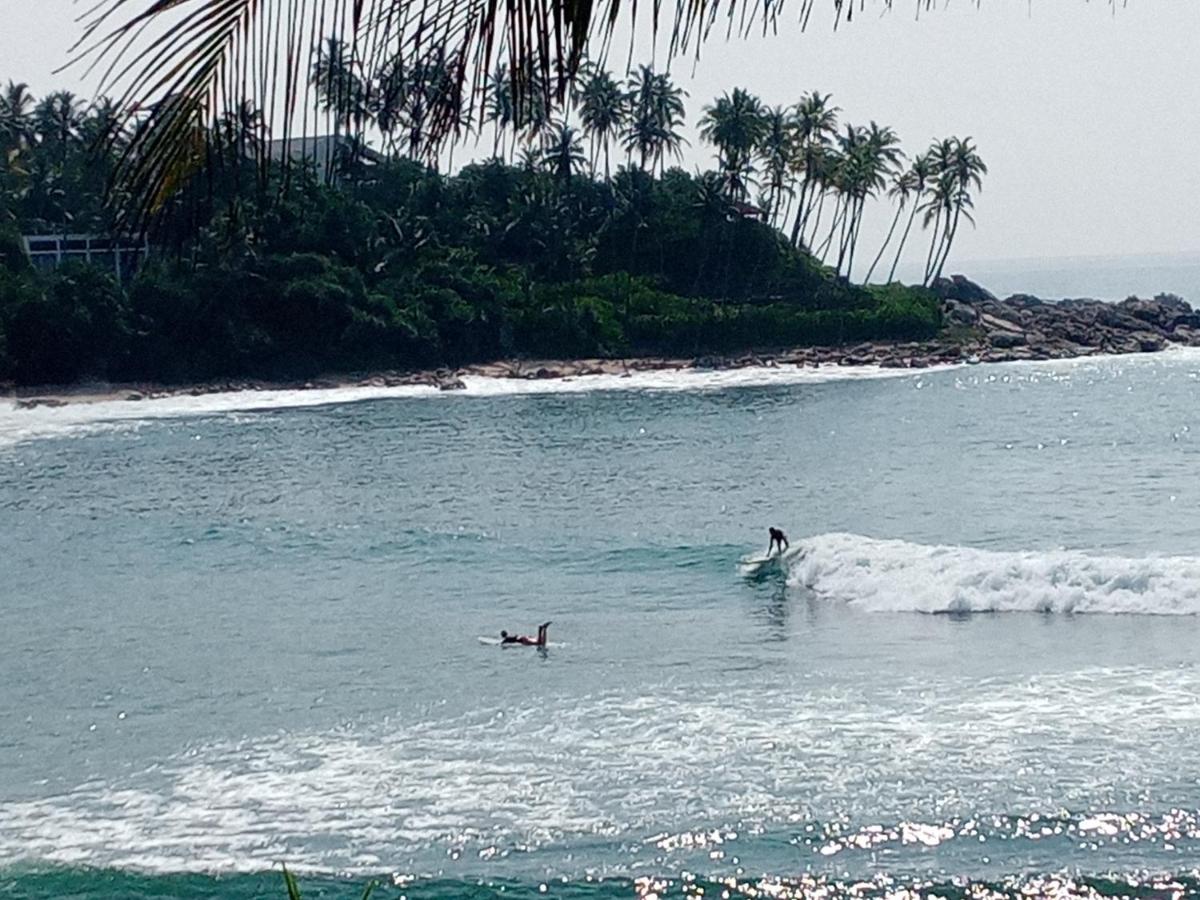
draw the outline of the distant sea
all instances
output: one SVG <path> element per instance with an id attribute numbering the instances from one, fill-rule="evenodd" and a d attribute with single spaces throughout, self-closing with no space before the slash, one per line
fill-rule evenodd
<path id="1" fill-rule="evenodd" d="M 1161 293 L 1174 293 L 1195 304 L 1200 303 L 1200 253 L 1105 257 L 1064 257 L 1049 259 L 1026 259 L 963 261 L 951 265 L 952 272 L 962 273 L 1001 298 L 1016 293 L 1032 294 L 1047 299 L 1090 297 L 1103 300 L 1120 301 L 1131 295 L 1151 297 Z"/>

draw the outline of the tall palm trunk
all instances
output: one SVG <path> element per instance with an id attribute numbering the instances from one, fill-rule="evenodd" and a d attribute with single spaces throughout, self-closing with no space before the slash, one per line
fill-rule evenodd
<path id="1" fill-rule="evenodd" d="M 865 198 L 861 198 L 858 203 L 858 208 L 855 221 L 852 225 L 849 251 L 846 274 L 848 279 L 852 277 L 853 267 L 860 236 L 863 217 L 865 209 Z"/>
<path id="2" fill-rule="evenodd" d="M 843 219 L 838 258 L 836 270 L 838 274 L 842 274 L 842 266 L 848 257 L 854 233 L 855 223 L 858 213 L 859 201 L 852 197 L 847 200 L 847 213 Z"/>
<path id="3" fill-rule="evenodd" d="M 857 256 L 857 250 L 860 241 L 862 225 L 865 213 L 865 196 L 859 202 L 855 226 L 853 230 L 849 261 L 847 269 L 847 276 L 851 278 L 854 262 Z"/>
<path id="4" fill-rule="evenodd" d="M 794 179 L 789 182 L 789 193 L 786 206 L 782 211 L 781 219 L 785 223 L 790 220 L 793 206 L 796 200 L 795 187 L 795 181 Z M 795 237 L 793 236 L 792 240 L 793 246 L 795 243 Z"/>
<path id="5" fill-rule="evenodd" d="M 834 216 L 829 235 L 814 254 L 824 261 L 826 254 L 838 232 L 839 227 L 842 223 L 845 205 L 840 199 L 835 202 Z"/>
<path id="6" fill-rule="evenodd" d="M 959 202 L 955 206 L 955 211 L 952 224 L 948 226 L 943 250 L 940 257 L 935 273 L 931 279 L 931 283 L 936 281 L 942 277 L 942 272 L 949 255 L 954 239 L 956 235 L 963 203 Z"/>
<path id="7" fill-rule="evenodd" d="M 802 183 L 799 195 L 797 199 L 797 210 L 791 234 L 791 243 L 795 246 L 799 246 L 801 240 L 806 218 L 805 213 L 806 196 L 809 188 L 809 179 L 806 177 Z"/>
<path id="8" fill-rule="evenodd" d="M 804 235 L 804 230 L 802 227 L 801 241 L 804 246 L 809 247 L 814 243 L 819 232 L 822 217 L 826 202 L 826 192 L 821 190 L 820 195 L 819 202 L 811 201 L 810 204 L 815 203 L 816 209 L 816 216 L 813 223 L 813 228 L 811 234 L 806 238 Z M 809 216 L 805 216 L 805 226 L 806 227 Z"/>
<path id="9" fill-rule="evenodd" d="M 928 285 L 930 278 L 930 273 L 932 268 L 936 250 L 940 245 L 943 238 L 941 227 L 942 210 L 939 203 L 934 225 L 933 233 L 924 271 L 922 285 Z"/>
<path id="10" fill-rule="evenodd" d="M 904 210 L 904 203 L 901 203 L 898 207 L 888 232 L 883 243 L 880 248 L 878 253 L 868 270 L 864 279 L 864 284 L 870 283 L 871 278 L 875 270 L 882 258 L 894 234 L 901 216 Z"/>
<path id="11" fill-rule="evenodd" d="M 918 204 L 914 200 L 909 219 L 903 233 L 894 259 L 890 270 L 887 283 L 892 283 L 894 279 L 904 249 L 912 228 L 918 208 Z"/>

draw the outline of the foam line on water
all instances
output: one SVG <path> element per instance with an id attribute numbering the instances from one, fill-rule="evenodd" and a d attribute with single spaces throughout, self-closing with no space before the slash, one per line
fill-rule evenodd
<path id="1" fill-rule="evenodd" d="M 891 378 L 920 378 L 922 374 L 951 367 L 939 367 L 922 370 L 886 369 L 875 366 L 826 366 L 816 369 L 793 366 L 766 367 L 762 366 L 718 371 L 697 369 L 638 371 L 626 375 L 601 375 L 531 380 L 464 375 L 465 390 L 445 392 L 423 385 L 387 387 L 360 386 L 299 390 L 237 391 L 196 396 L 182 395 L 141 401 L 109 400 L 70 403 L 64 406 L 21 409 L 12 404 L 0 406 L 0 447 L 40 438 L 80 435 L 106 429 L 135 427 L 136 423 L 165 418 L 180 418 L 333 405 L 384 399 L 500 397 L 504 396 L 584 393 L 598 391 L 717 391 L 741 387 L 827 383 L 837 381 Z"/>
<path id="2" fill-rule="evenodd" d="M 611 870 L 627 869 L 664 835 L 731 827 L 752 839 L 760 827 L 783 827 L 807 834 L 804 823 L 824 821 L 937 823 L 978 810 L 1110 810 L 1127 786 L 1127 771 L 1138 771 L 1140 785 L 1170 799 L 1200 762 L 1200 747 L 1188 738 L 1200 723 L 1200 670 L 1096 669 L 1009 679 L 899 678 L 881 696 L 865 686 L 828 684 L 823 677 L 803 678 L 774 689 L 718 685 L 656 688 L 648 692 L 533 698 L 448 719 L 403 719 L 373 727 L 296 733 L 200 746 L 143 771 L 94 780 L 61 794 L 23 801 L 0 801 L 0 867 L 31 861 L 163 871 L 260 871 L 284 859 L 292 866 L 324 871 L 437 870 L 458 859 L 454 871 L 492 871 L 497 859 L 509 857 L 520 870 L 577 872 L 596 860 L 572 855 L 590 845 Z M 1147 754 L 1139 737 L 1151 732 L 1173 753 Z M 827 836 L 807 847 L 814 860 L 831 838 Z"/>
<path id="3" fill-rule="evenodd" d="M 1094 555 L 1077 551 L 1051 551 L 1001 552 L 956 546 L 928 545 L 834 533 L 806 539 L 789 564 L 788 584 L 812 591 L 817 597 L 873 612 L 968 613 L 1014 612 L 1175 615 L 1200 615 L 1200 557 L 1123 557 Z"/>

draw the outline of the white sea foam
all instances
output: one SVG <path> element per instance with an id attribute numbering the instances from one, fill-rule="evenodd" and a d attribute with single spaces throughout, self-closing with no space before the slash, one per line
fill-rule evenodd
<path id="1" fill-rule="evenodd" d="M 415 398 L 459 398 L 582 393 L 596 391 L 636 391 L 659 392 L 717 391 L 740 387 L 825 383 L 835 381 L 907 377 L 916 380 L 922 375 L 903 369 L 885 369 L 874 366 L 826 366 L 816 369 L 794 366 L 752 367 L 716 371 L 699 369 L 636 371 L 627 375 L 602 375 L 533 380 L 472 376 L 462 377 L 466 389 L 447 393 L 425 385 L 388 387 L 352 386 L 326 389 L 246 391 L 207 394 L 199 396 L 181 395 L 133 402 L 122 400 L 71 403 L 60 407 L 17 408 L 14 404 L 0 405 L 0 447 L 39 438 L 81 435 L 157 419 L 199 417 L 231 413 L 334 405 L 382 399 Z"/>
<path id="2" fill-rule="evenodd" d="M 257 871 L 285 860 L 291 868 L 337 872 L 418 871 L 494 872 L 503 859 L 536 871 L 576 872 L 592 865 L 583 847 L 605 846 L 599 857 L 610 871 L 665 864 L 655 854 L 707 852 L 715 828 L 732 855 L 741 851 L 729 826 L 749 837 L 770 824 L 833 821 L 899 824 L 894 844 L 943 840 L 939 825 L 969 809 L 1105 811 L 1135 770 L 1142 785 L 1168 785 L 1200 763 L 1196 742 L 1187 740 L 1200 723 L 1200 670 L 1096 669 L 1004 679 L 899 677 L 880 695 L 860 685 L 809 678 L 783 685 L 661 687 L 651 692 L 541 698 L 443 720 L 390 722 L 375 728 L 306 732 L 198 747 L 143 771 L 90 782 L 56 796 L 0 803 L 0 867 L 24 860 L 157 871 Z M 813 832 L 805 851 L 815 856 L 835 836 Z M 1173 752 L 1145 753 L 1146 733 Z"/>
<path id="3" fill-rule="evenodd" d="M 826 534 L 803 541 L 803 549 L 789 564 L 789 585 L 809 589 L 818 597 L 874 612 L 1032 612 L 1174 615 L 1200 615 L 1200 557 L 1113 557 L 1070 551 L 997 552 L 956 546 L 928 546 L 897 540 L 879 540 L 851 534 Z"/>

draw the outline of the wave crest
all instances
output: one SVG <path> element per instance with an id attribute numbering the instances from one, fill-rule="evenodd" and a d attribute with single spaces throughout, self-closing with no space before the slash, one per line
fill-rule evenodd
<path id="1" fill-rule="evenodd" d="M 1076 551 L 997 552 L 956 546 L 928 546 L 897 540 L 879 540 L 851 534 L 825 534 L 804 541 L 802 550 L 789 563 L 788 585 L 807 589 L 819 597 L 873 612 L 967 613 L 979 612 L 1040 612 L 1044 613 L 1186 615 L 1200 614 L 1200 557 L 1157 557 L 1129 558 L 1092 555 Z"/>

